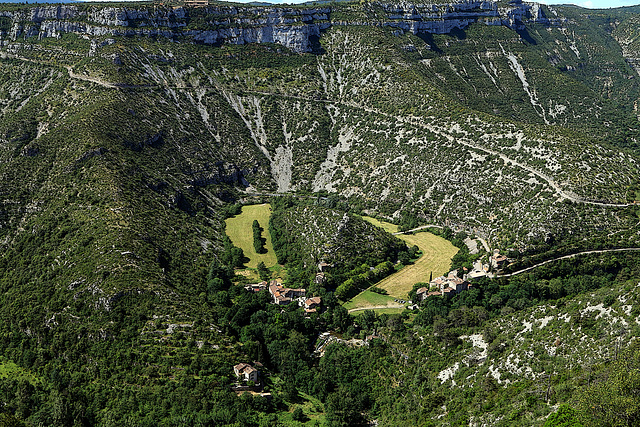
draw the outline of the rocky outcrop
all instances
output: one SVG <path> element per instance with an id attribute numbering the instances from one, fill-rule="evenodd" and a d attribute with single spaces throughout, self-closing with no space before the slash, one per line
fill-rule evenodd
<path id="1" fill-rule="evenodd" d="M 497 2 L 467 0 L 450 3 L 423 5 L 417 5 L 409 3 L 395 4 L 375 4 L 386 12 L 387 18 L 394 21 L 385 24 L 416 33 L 423 32 L 437 34 L 446 34 L 455 29 L 463 29 L 474 23 L 478 22 L 490 25 L 503 25 L 513 29 L 521 29 L 527 23 L 538 23 L 549 24 L 549 20 L 545 16 L 540 5 L 523 3 L 519 1 L 512 1 L 508 7 L 499 7 Z"/>
<path id="2" fill-rule="evenodd" d="M 1 12 L 0 16 L 12 19 L 11 30 L 2 35 L 5 43 L 32 36 L 58 38 L 64 33 L 74 33 L 90 37 L 115 36 L 158 36 L 179 40 L 190 39 L 196 42 L 214 45 L 225 43 L 239 44 L 254 43 L 279 43 L 297 52 L 309 52 L 314 50 L 314 41 L 320 37 L 322 31 L 334 25 L 359 25 L 386 26 L 396 28 L 401 32 L 445 34 L 455 29 L 463 29 L 476 22 L 492 25 L 504 25 L 514 29 L 520 29 L 527 23 L 551 23 L 539 5 L 524 3 L 514 0 L 507 7 L 499 7 L 497 2 L 488 1 L 460 0 L 453 2 L 439 4 L 419 5 L 408 3 L 373 3 L 363 6 L 368 19 L 348 20 L 333 20 L 331 8 L 243 7 L 219 6 L 200 9 L 153 7 L 81 7 L 70 5 L 27 7 L 14 11 Z"/>

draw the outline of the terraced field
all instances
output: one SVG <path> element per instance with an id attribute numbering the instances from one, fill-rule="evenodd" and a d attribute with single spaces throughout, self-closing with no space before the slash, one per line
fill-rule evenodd
<path id="1" fill-rule="evenodd" d="M 271 208 L 269 204 L 262 204 L 260 205 L 253 205 L 243 206 L 241 214 L 226 220 L 226 232 L 234 245 L 242 249 L 245 256 L 250 259 L 245 265 L 250 268 L 257 268 L 258 263 L 263 262 L 268 268 L 276 265 L 277 261 L 268 229 L 269 219 L 271 215 Z M 263 254 L 256 253 L 253 244 L 252 224 L 254 220 L 258 220 L 259 224 L 264 230 L 262 235 L 266 240 L 265 247 L 267 251 Z"/>

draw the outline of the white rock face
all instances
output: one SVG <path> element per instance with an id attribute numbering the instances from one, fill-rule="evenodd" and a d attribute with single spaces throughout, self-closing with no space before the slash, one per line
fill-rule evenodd
<path id="1" fill-rule="evenodd" d="M 14 41 L 21 37 L 37 36 L 41 38 L 51 37 L 58 38 L 63 33 L 73 33 L 92 36 L 160 36 L 170 38 L 185 37 L 204 44 L 217 44 L 278 43 L 297 52 L 310 52 L 314 50 L 314 40 L 320 37 L 322 31 L 334 25 L 361 25 L 396 27 L 401 32 L 445 34 L 457 29 L 464 29 L 472 23 L 479 22 L 489 25 L 504 25 L 514 29 L 522 28 L 525 22 L 550 23 L 538 5 L 516 4 L 501 9 L 494 1 L 457 0 L 441 4 L 417 5 L 409 3 L 377 3 L 364 9 L 370 13 L 371 19 L 357 22 L 331 20 L 331 8 L 296 9 L 283 7 L 207 7 L 206 26 L 213 29 L 188 29 L 190 8 L 175 8 L 137 9 L 133 7 L 105 7 L 97 6 L 84 10 L 72 5 L 40 6 L 12 12 L 7 11 L 0 14 L 13 20 L 12 31 L 0 35 Z M 385 13 L 381 16 L 379 12 L 380 6 Z"/>

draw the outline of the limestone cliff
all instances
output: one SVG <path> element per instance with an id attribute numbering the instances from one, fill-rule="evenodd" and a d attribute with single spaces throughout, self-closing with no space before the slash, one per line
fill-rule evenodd
<path id="1" fill-rule="evenodd" d="M 489 25 L 502 25 L 519 30 L 526 22 L 551 23 L 539 5 L 512 1 L 505 7 L 494 1 L 459 0 L 454 2 L 437 4 L 389 3 L 380 2 L 370 3 L 360 10 L 365 14 L 350 16 L 349 6 L 297 8 L 285 7 L 253 7 L 219 6 L 200 9 L 157 7 L 114 7 L 66 5 L 27 7 L 13 11 L 0 12 L 0 16 L 10 22 L 9 29 L 0 32 L 4 44 L 28 37 L 58 38 L 64 33 L 73 33 L 89 37 L 110 36 L 159 36 L 177 40 L 187 40 L 214 45 L 225 43 L 239 44 L 254 43 L 279 43 L 297 52 L 309 52 L 314 50 L 314 43 L 320 36 L 322 31 L 334 25 L 382 26 L 396 28 L 402 32 L 444 34 L 456 29 L 463 29 L 473 23 L 479 22 Z"/>

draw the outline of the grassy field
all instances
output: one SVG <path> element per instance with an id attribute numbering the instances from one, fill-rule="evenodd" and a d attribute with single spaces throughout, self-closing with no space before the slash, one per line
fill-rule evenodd
<path id="1" fill-rule="evenodd" d="M 269 219 L 271 214 L 271 209 L 269 204 L 262 204 L 260 205 L 251 205 L 243 206 L 241 214 L 226 220 L 226 232 L 234 245 L 242 249 L 245 256 L 250 259 L 245 265 L 250 268 L 256 268 L 259 262 L 263 262 L 268 267 L 274 266 L 277 262 L 268 228 Z M 252 224 L 254 220 L 258 220 L 259 224 L 264 230 L 262 235 L 266 240 L 265 247 L 268 251 L 263 254 L 257 254 L 254 249 L 253 242 Z"/>
<path id="2" fill-rule="evenodd" d="M 404 306 L 395 302 L 393 297 L 388 295 L 383 295 L 366 290 L 365 290 L 344 304 L 344 308 L 351 312 L 358 312 L 370 308 L 375 307 L 387 309 L 391 308 L 396 309 L 403 310 Z"/>
<path id="3" fill-rule="evenodd" d="M 386 222 L 383 222 L 371 217 L 363 216 L 365 217 L 361 217 L 361 218 L 370 223 L 380 228 L 381 228 L 390 233 L 394 233 L 398 232 L 399 228 L 397 225 Z"/>
<path id="4" fill-rule="evenodd" d="M 448 272 L 453 257 L 459 250 L 448 241 L 440 237 L 427 232 L 421 232 L 416 234 L 402 235 L 397 236 L 411 246 L 415 245 L 419 247 L 423 254 L 414 264 L 407 266 L 376 284 L 376 286 L 388 291 L 389 295 L 395 298 L 406 299 L 414 284 L 418 282 L 428 282 L 431 274 L 434 278 Z M 374 220 L 380 223 L 383 228 L 394 225 Z M 374 224 L 376 223 L 365 217 L 369 221 Z"/>

